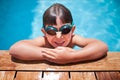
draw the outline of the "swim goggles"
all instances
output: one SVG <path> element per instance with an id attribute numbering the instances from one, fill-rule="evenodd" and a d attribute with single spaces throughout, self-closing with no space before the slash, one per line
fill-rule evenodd
<path id="1" fill-rule="evenodd" d="M 66 24 L 62 26 L 61 27 L 59 30 L 56 28 L 52 26 L 48 26 L 44 27 L 46 26 L 43 27 L 46 32 L 50 35 L 56 35 L 56 32 L 60 31 L 62 34 L 68 34 L 71 30 L 73 26 L 73 24 L 69 23 Z"/>

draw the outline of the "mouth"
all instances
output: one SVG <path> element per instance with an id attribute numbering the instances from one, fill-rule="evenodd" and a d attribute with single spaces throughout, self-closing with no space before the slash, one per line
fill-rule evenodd
<path id="1" fill-rule="evenodd" d="M 55 42 L 56 45 L 61 46 L 66 42 L 64 41 L 62 42 Z"/>

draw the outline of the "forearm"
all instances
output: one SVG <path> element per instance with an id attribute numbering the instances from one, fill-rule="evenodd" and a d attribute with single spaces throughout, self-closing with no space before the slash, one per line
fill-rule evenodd
<path id="1" fill-rule="evenodd" d="M 93 60 L 98 59 L 104 56 L 104 54 L 105 56 L 108 50 L 107 45 L 102 42 L 98 41 L 94 42 L 93 42 L 89 44 L 80 50 L 75 51 L 75 57 L 73 61 L 80 61 Z"/>
<path id="2" fill-rule="evenodd" d="M 12 56 L 22 60 L 43 60 L 43 58 L 41 54 L 42 54 L 41 49 L 42 51 L 42 48 L 37 46 L 31 45 L 33 44 L 23 43 L 25 42 L 19 43 L 20 42 L 17 43 L 11 47 L 9 51 L 10 55 L 12 55 Z"/>

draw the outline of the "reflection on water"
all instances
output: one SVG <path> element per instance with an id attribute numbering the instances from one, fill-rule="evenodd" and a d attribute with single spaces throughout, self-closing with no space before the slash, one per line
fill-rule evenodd
<path id="1" fill-rule="evenodd" d="M 2 23 L 0 22 L 0 39 L 1 37 L 0 45 L 1 43 L 3 47 L 0 46 L 0 49 L 8 49 L 10 45 L 11 45 L 15 42 L 21 39 L 28 39 L 35 38 L 35 37 L 43 35 L 40 31 L 40 29 L 42 26 L 42 16 L 44 12 L 48 7 L 54 3 L 58 2 L 63 4 L 70 9 L 73 16 L 74 22 L 74 23 L 76 26 L 75 34 L 78 34 L 85 37 L 90 38 L 95 38 L 103 41 L 107 44 L 108 44 L 110 52 L 111 51 L 120 51 L 120 35 L 120 24 L 119 26 L 120 20 L 120 11 L 119 0 L 74 0 L 76 1 L 70 0 L 60 0 L 62 1 L 56 0 L 48 0 L 50 1 L 44 0 L 38 0 L 36 3 L 34 0 L 30 0 L 28 4 L 27 1 L 20 2 L 19 4 L 24 2 L 24 8 L 18 10 L 16 9 L 20 7 L 23 5 L 12 5 L 14 2 L 14 4 L 19 2 L 12 1 L 11 4 L 9 1 L 9 5 L 10 7 L 10 11 L 14 11 L 13 12 L 13 13 L 11 12 L 8 13 L 7 16 L 8 18 L 6 18 L 0 19 L 1 22 L 2 20 Z M 12 32 L 14 34 L 10 36 L 15 36 L 16 36 L 16 38 L 8 37 L 9 39 L 10 41 L 11 39 L 12 38 L 13 42 L 11 43 L 5 44 L 5 42 L 7 42 L 5 35 L 8 36 L 10 28 L 6 31 L 5 29 L 7 29 L 7 26 L 15 28 L 16 30 Z M 12 23 L 13 18 L 18 19 L 14 22 L 18 27 L 13 27 L 15 25 L 11 24 Z M 21 34 L 17 34 L 15 35 L 15 32 L 17 32 L 17 30 L 20 32 L 24 32 Z M 8 4 L 8 2 L 4 2 L 5 5 L 1 5 L 0 7 L 6 6 Z M 26 33 L 26 32 L 28 33 L 24 36 L 20 38 L 21 35 Z M 0 18 L 5 12 L 1 15 L 1 13 L 0 14 Z M 26 12 L 27 10 L 29 11 L 28 14 Z M 15 12 L 17 11 L 18 14 L 15 14 Z M 22 14 L 23 14 L 20 18 L 19 16 Z M 5 22 L 9 25 L 5 25 L 6 23 Z M 21 24 L 17 24 L 15 23 L 19 23 Z M 29 29 L 31 26 L 31 30 Z M 27 22 L 25 21 L 30 20 Z M 30 7 L 31 5 L 33 6 L 31 7 Z M 9 8 L 9 7 L 7 8 L 8 10 Z M 10 16 L 12 16 L 12 17 L 8 17 Z M 17 18 L 15 17 L 16 15 L 17 17 Z M 24 17 L 27 16 L 27 18 Z M 1 26 L 5 26 L 3 27 L 1 27 Z M 29 32 L 26 31 L 29 30 Z M 10 44 L 9 45 L 9 46 L 6 45 Z M 35 4 L 33 5 L 31 4 Z M 1 7 L 0 10 L 1 11 Z M 24 14 L 25 12 L 26 14 Z M 21 28 L 19 29 L 17 28 Z M 19 14 L 18 12 L 19 11 Z M 14 13 L 14 16 L 13 14 Z M 25 24 L 27 25 L 24 25 Z M 25 28 L 26 27 L 28 28 Z"/>

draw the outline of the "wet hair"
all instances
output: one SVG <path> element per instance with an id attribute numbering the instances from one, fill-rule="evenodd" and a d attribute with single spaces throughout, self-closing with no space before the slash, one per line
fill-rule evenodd
<path id="1" fill-rule="evenodd" d="M 67 9 L 64 5 L 57 3 L 54 4 L 47 9 L 43 15 L 43 27 L 45 27 L 47 25 L 56 25 L 56 18 L 59 17 L 63 24 L 66 23 L 71 23 L 72 25 L 73 19 L 71 13 L 68 8 Z"/>

